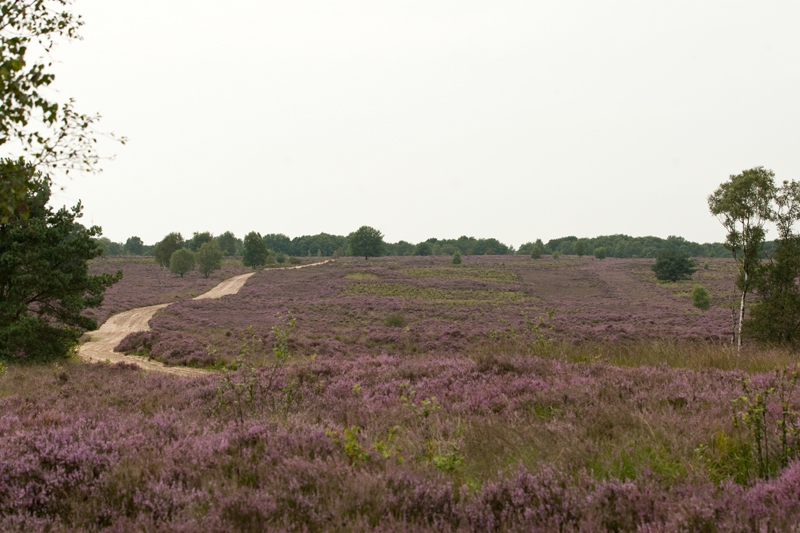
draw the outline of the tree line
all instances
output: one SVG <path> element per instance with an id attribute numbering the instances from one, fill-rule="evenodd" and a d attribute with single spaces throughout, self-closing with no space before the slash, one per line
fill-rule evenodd
<path id="1" fill-rule="evenodd" d="M 730 256 L 724 243 L 696 243 L 677 236 L 670 236 L 665 239 L 653 236 L 639 237 L 618 234 L 588 238 L 569 236 L 549 240 L 546 244 L 539 240 L 524 243 L 517 249 L 494 238 L 479 238 L 464 236 L 454 239 L 444 239 L 430 238 L 417 244 L 401 240 L 395 243 L 384 243 L 381 255 L 392 256 L 451 256 L 457 251 L 462 255 L 530 255 L 538 245 L 540 254 L 578 255 L 595 255 L 595 250 L 602 249 L 603 257 L 620 258 L 657 258 L 663 250 L 677 250 L 686 256 L 710 258 Z M 348 236 L 322 233 L 291 238 L 280 233 L 259 234 L 268 250 L 277 257 L 280 253 L 288 257 L 325 257 L 354 255 L 349 248 Z M 229 231 L 217 236 L 209 232 L 196 232 L 185 243 L 186 248 L 196 252 L 204 242 L 216 240 L 225 256 L 242 257 L 244 250 L 244 241 Z M 98 242 L 105 255 L 154 255 L 156 244 L 146 245 L 138 236 L 132 236 L 125 243 L 113 242 L 106 238 L 99 238 Z M 763 256 L 774 256 L 778 241 L 764 241 L 762 248 Z"/>

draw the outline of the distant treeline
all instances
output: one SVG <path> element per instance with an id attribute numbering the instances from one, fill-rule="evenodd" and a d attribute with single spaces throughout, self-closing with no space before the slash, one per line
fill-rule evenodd
<path id="1" fill-rule="evenodd" d="M 665 239 L 657 237 L 635 237 L 620 234 L 581 239 L 570 236 L 550 240 L 543 244 L 543 253 L 550 254 L 572 255 L 576 253 L 576 243 L 583 242 L 577 248 L 590 256 L 597 248 L 604 248 L 606 257 L 625 258 L 654 258 L 663 249 L 677 249 L 693 257 L 728 257 L 731 253 L 720 243 L 695 243 L 673 235 Z M 530 255 L 536 241 L 527 242 L 516 249 L 493 238 L 478 238 L 462 236 L 457 239 L 443 239 L 431 238 L 416 244 L 404 241 L 384 244 L 384 256 L 451 255 L 457 251 L 462 255 L 504 255 L 519 254 Z M 321 233 L 291 238 L 283 234 L 267 234 L 262 237 L 268 249 L 275 253 L 290 256 L 317 256 L 348 255 L 348 238 L 344 236 Z M 213 239 L 217 240 L 225 254 L 231 256 L 240 256 L 244 247 L 241 239 L 228 232 L 216 237 L 208 232 L 196 233 L 184 242 L 186 247 L 195 251 L 204 242 Z M 131 237 L 124 243 L 117 243 L 101 237 L 98 242 L 104 249 L 106 255 L 153 255 L 154 245 L 146 245 L 137 237 Z M 765 254 L 773 255 L 776 245 L 774 240 L 765 243 Z"/>

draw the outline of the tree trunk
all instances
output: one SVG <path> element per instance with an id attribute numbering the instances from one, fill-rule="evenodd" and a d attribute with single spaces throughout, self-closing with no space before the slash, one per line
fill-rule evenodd
<path id="1" fill-rule="evenodd" d="M 738 325 L 737 353 L 740 353 L 741 349 L 742 341 L 742 327 L 745 307 L 746 291 L 747 284 L 748 282 L 747 273 L 745 270 L 744 275 L 744 280 L 740 306 L 740 311 Z"/>

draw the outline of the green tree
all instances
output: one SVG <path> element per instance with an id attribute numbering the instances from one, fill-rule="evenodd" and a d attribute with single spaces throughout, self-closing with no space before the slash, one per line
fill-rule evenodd
<path id="1" fill-rule="evenodd" d="M 142 255 L 144 247 L 143 241 L 137 236 L 129 237 L 124 245 L 124 250 L 127 254 L 136 255 Z"/>
<path id="2" fill-rule="evenodd" d="M 574 253 L 580 257 L 586 254 L 586 240 L 581 239 L 574 242 L 573 249 Z"/>
<path id="3" fill-rule="evenodd" d="M 533 259 L 537 259 L 541 258 L 544 252 L 544 245 L 540 238 L 538 239 L 532 244 L 530 256 Z"/>
<path id="4" fill-rule="evenodd" d="M 761 263 L 761 251 L 765 237 L 764 224 L 773 217 L 772 203 L 777 192 L 774 183 L 774 173 L 762 167 L 756 167 L 732 176 L 708 197 L 708 203 L 711 213 L 716 216 L 728 233 L 726 238 L 725 247 L 730 251 L 738 270 L 735 286 L 741 292 L 738 317 L 734 307 L 733 311 L 733 340 L 741 349 L 741 340 L 742 326 L 744 321 L 747 296 L 757 279 Z"/>
<path id="5" fill-rule="evenodd" d="M 651 267 L 655 274 L 658 280 L 675 282 L 679 280 L 688 279 L 697 269 L 694 261 L 681 251 L 672 249 L 668 249 L 660 251 L 655 264 Z"/>
<path id="6" fill-rule="evenodd" d="M 704 311 L 706 311 L 710 308 L 711 304 L 710 294 L 708 292 L 704 287 L 698 285 L 694 288 L 691 296 L 693 306 Z"/>
<path id="7" fill-rule="evenodd" d="M 352 233 L 348 236 L 348 241 L 351 255 L 356 256 L 364 256 L 366 260 L 370 257 L 377 257 L 383 255 L 384 247 L 383 235 L 380 231 L 368 226 L 362 226 L 356 231 Z"/>
<path id="8" fill-rule="evenodd" d="M 458 265 L 462 264 L 462 260 L 460 252 L 456 249 L 454 253 L 453 252 L 452 263 L 454 265 Z"/>
<path id="9" fill-rule="evenodd" d="M 73 209 L 62 208 L 57 211 L 48 206 L 52 181 L 36 172 L 30 164 L 23 171 L 28 173 L 26 180 L 30 187 L 25 201 L 28 209 L 26 218 L 20 213 L 12 214 L 5 223 L 0 223 L 0 357 L 9 358 L 18 357 L 35 358 L 65 356 L 77 342 L 83 331 L 96 329 L 96 322 L 82 313 L 87 308 L 97 307 L 102 303 L 104 291 L 123 277 L 121 270 L 115 274 L 89 275 L 88 262 L 102 253 L 95 239 L 101 235 L 100 227 L 86 228 L 75 221 L 83 215 L 80 201 Z"/>
<path id="10" fill-rule="evenodd" d="M 163 267 L 169 268 L 172 254 L 177 250 L 184 247 L 184 239 L 180 233 L 173 232 L 164 237 L 161 241 L 156 244 L 153 252 L 156 263 Z"/>
<path id="11" fill-rule="evenodd" d="M 432 247 L 430 243 L 426 241 L 423 241 L 416 245 L 415 250 L 415 255 L 420 256 L 428 256 L 432 255 Z"/>
<path id="12" fill-rule="evenodd" d="M 213 240 L 213 235 L 209 232 L 201 232 L 203 233 L 194 232 L 192 238 L 186 242 L 186 247 L 193 252 L 197 252 L 204 243 L 209 242 Z"/>
<path id="13" fill-rule="evenodd" d="M 0 223 L 7 223 L 12 218 L 29 216 L 28 200 L 39 185 L 25 168 L 30 164 L 44 175 L 55 169 L 68 173 L 72 170 L 95 171 L 99 158 L 95 150 L 96 137 L 93 126 L 99 117 L 76 113 L 72 100 L 58 101 L 51 99 L 57 93 L 50 87 L 56 77 L 51 70 L 50 54 L 56 42 L 80 39 L 78 32 L 83 23 L 81 19 L 67 10 L 72 0 L 0 0 L 0 148 L 8 143 L 20 152 L 14 157 L 0 159 Z M 32 57 L 38 52 L 39 58 Z"/>
<path id="14" fill-rule="evenodd" d="M 196 261 L 195 260 L 195 254 L 186 248 L 180 248 L 171 254 L 170 263 L 170 272 L 179 275 L 181 278 L 186 273 L 194 269 Z"/>
<path id="15" fill-rule="evenodd" d="M 759 270 L 759 276 L 753 285 L 759 297 L 751 306 L 749 316 L 743 323 L 743 332 L 762 342 L 784 344 L 788 344 L 796 347 L 800 339 L 800 287 L 796 281 L 800 278 L 800 237 L 794 233 L 793 226 L 800 218 L 800 183 L 784 181 L 781 187 L 776 190 L 771 218 L 778 230 L 779 238 L 774 254 L 766 265 Z"/>
<path id="16" fill-rule="evenodd" d="M 244 266 L 255 268 L 263 266 L 267 263 L 268 251 L 260 234 L 256 232 L 250 232 L 245 237 L 243 241 L 243 252 L 242 261 Z"/>
<path id="17" fill-rule="evenodd" d="M 202 244 L 196 255 L 197 264 L 201 273 L 202 273 L 206 279 L 213 271 L 222 269 L 223 253 L 215 241 L 210 241 Z"/>
<path id="18" fill-rule="evenodd" d="M 219 247 L 223 252 L 227 256 L 234 256 L 236 253 L 237 242 L 238 240 L 232 232 L 227 231 L 216 238 L 217 243 Z"/>
<path id="19" fill-rule="evenodd" d="M 595 258 L 598 259 L 605 259 L 606 257 L 606 249 L 603 247 L 598 247 L 594 249 L 593 253 Z"/>

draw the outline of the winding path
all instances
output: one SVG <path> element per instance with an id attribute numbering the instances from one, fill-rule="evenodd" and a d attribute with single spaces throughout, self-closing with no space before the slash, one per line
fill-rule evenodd
<path id="1" fill-rule="evenodd" d="M 205 370 L 185 367 L 167 366 L 160 362 L 143 357 L 135 356 L 126 356 L 113 350 L 128 334 L 139 331 L 145 331 L 149 329 L 149 321 L 157 311 L 170 305 L 170 303 L 132 309 L 112 316 L 97 330 L 89 333 L 91 340 L 80 346 L 79 356 L 88 362 L 135 363 L 144 370 L 165 373 L 187 377 L 201 376 L 210 373 Z M 207 292 L 194 298 L 194 300 L 209 299 L 218 299 L 226 295 L 237 294 L 246 281 L 256 272 L 252 272 L 227 279 Z M 281 270 L 296 269 L 325 264 L 331 260 L 327 260 L 322 262 L 270 270 Z"/>

